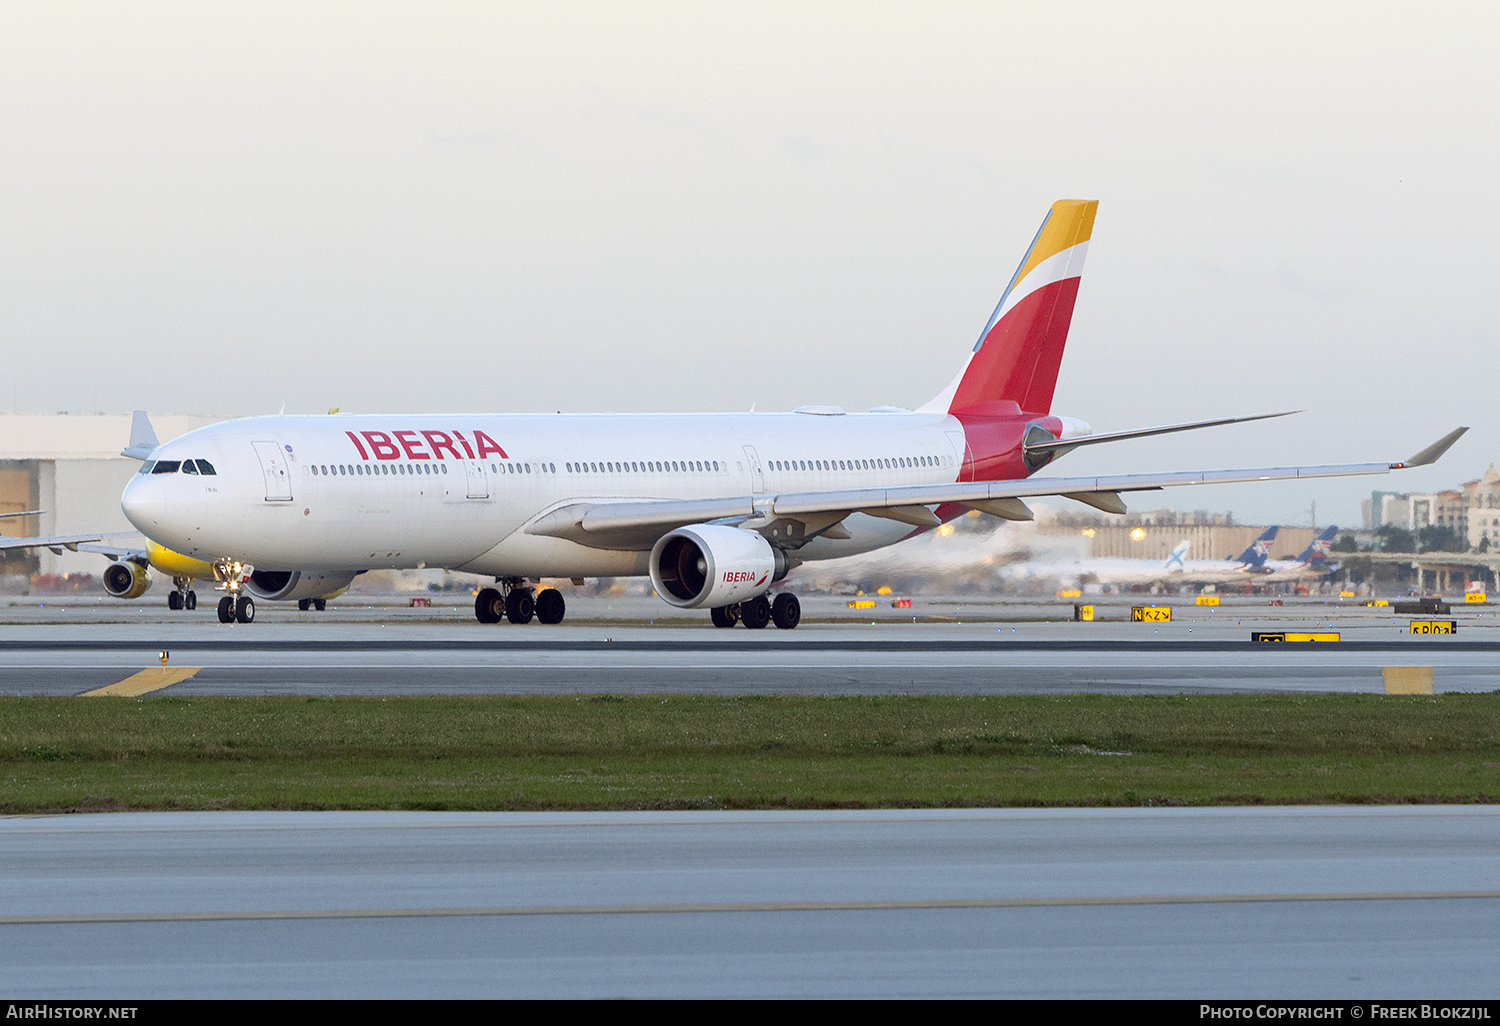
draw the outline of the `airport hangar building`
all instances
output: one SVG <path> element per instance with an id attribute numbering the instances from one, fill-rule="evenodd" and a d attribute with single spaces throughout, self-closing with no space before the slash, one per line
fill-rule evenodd
<path id="1" fill-rule="evenodd" d="M 134 532 L 121 510 L 120 498 L 127 480 L 141 467 L 141 462 L 119 455 L 129 440 L 132 417 L 128 414 L 10 414 L 0 414 L 0 513 L 44 510 L 38 515 L 0 519 L 0 533 L 9 536 L 49 536 L 104 532 Z M 0 555 L 0 573 L 14 580 L 16 576 L 83 573 L 99 576 L 108 562 L 98 553 L 41 550 Z M 223 418 L 186 415 L 152 415 L 152 423 L 159 439 L 163 442 Z M 118 539 L 127 544 L 140 544 L 139 536 Z"/>

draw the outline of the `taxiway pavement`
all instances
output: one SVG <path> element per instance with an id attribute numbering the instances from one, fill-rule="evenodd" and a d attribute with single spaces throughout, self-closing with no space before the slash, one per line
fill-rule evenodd
<path id="1" fill-rule="evenodd" d="M 837 997 L 1490 998 L 1500 982 L 1500 810 L 1486 807 L 489 814 L 425 813 L 232 813 L 124 814 L 0 819 L 0 992 L 26 998 L 314 997 Z"/>

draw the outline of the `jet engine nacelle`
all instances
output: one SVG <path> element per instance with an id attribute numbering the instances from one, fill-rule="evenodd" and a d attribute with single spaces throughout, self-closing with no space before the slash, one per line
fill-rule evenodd
<path id="1" fill-rule="evenodd" d="M 759 533 L 734 527 L 719 525 L 695 525 L 674 530 L 660 539 L 653 548 L 649 563 L 651 579 L 659 596 L 669 604 L 682 608 L 717 607 L 745 601 L 764 593 L 795 565 L 782 550 L 773 548 Z"/>
<path id="2" fill-rule="evenodd" d="M 268 601 L 325 598 L 348 587 L 358 572 L 352 571 L 282 571 L 254 570 L 244 587 L 254 598 Z"/>
<path id="3" fill-rule="evenodd" d="M 127 600 L 139 597 L 150 587 L 151 581 L 147 568 L 130 560 L 119 560 L 110 564 L 105 570 L 102 576 L 103 587 L 110 596 Z"/>

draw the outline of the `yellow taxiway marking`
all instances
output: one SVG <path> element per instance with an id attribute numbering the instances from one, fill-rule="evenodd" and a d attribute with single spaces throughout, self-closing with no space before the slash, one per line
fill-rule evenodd
<path id="1" fill-rule="evenodd" d="M 232 912 L 114 913 L 0 916 L 0 925 L 137 922 L 231 921 L 443 917 L 633 914 L 725 913 L 793 911 L 850 911 L 1026 908 L 1030 907 L 1352 901 L 1500 899 L 1500 890 L 1463 891 L 1318 893 L 987 899 L 802 902 L 768 902 L 558 906 L 534 906 L 242 911 Z"/>
<path id="2" fill-rule="evenodd" d="M 1434 672 L 1432 667 L 1382 667 L 1384 690 L 1385 694 L 1414 694 L 1429 695 L 1433 694 Z"/>
<path id="3" fill-rule="evenodd" d="M 108 696 L 125 697 L 135 697 L 171 686 L 191 677 L 200 671 L 202 667 L 180 667 L 171 669 L 153 668 L 145 669 L 117 683 L 101 688 L 83 693 L 82 697 Z"/>

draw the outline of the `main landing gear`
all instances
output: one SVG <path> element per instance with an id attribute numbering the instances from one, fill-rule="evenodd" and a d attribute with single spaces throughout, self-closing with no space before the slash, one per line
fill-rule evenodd
<path id="1" fill-rule="evenodd" d="M 488 587 L 481 590 L 475 599 L 475 615 L 479 622 L 489 624 L 499 623 L 504 619 L 513 624 L 527 624 L 534 618 L 543 624 L 559 624 L 564 619 L 566 608 L 565 598 L 555 587 L 536 591 L 525 578 L 497 578 L 498 587 Z"/>
<path id="2" fill-rule="evenodd" d="M 298 600 L 298 609 L 301 611 L 307 611 L 311 609 L 318 611 L 324 611 L 326 608 L 326 599 L 304 599 Z"/>
<path id="3" fill-rule="evenodd" d="M 189 589 L 193 579 L 182 577 L 173 577 L 175 590 L 168 594 L 168 606 L 170 610 L 195 610 L 197 605 L 197 599 L 195 591 Z"/>
<path id="4" fill-rule="evenodd" d="M 796 596 L 788 593 L 783 593 L 770 600 L 765 594 L 744 602 L 710 609 L 713 626 L 721 628 L 731 628 L 738 622 L 751 629 L 763 629 L 770 623 L 781 629 L 793 629 L 799 625 L 801 616 L 800 603 Z"/>

